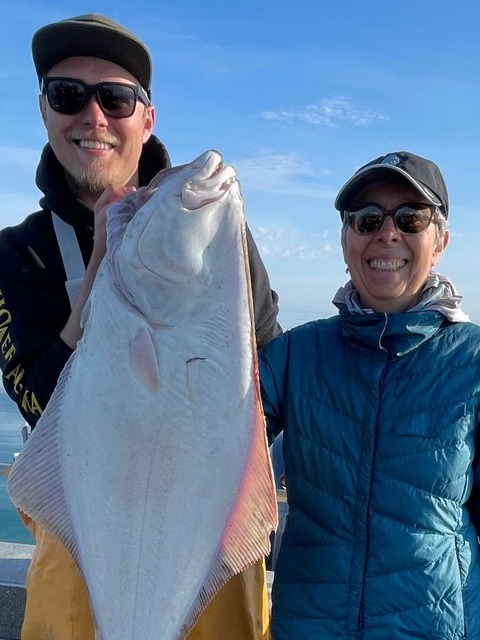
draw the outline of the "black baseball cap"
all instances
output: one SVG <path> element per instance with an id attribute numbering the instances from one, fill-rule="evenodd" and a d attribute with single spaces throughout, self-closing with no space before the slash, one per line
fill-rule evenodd
<path id="1" fill-rule="evenodd" d="M 98 14 L 85 14 L 46 25 L 35 32 L 32 41 L 32 51 L 34 63 L 39 80 L 44 77 L 54 65 L 69 57 L 78 56 L 89 56 L 101 58 L 120 65 L 134 76 L 150 97 L 152 69 L 152 63 L 149 51 L 137 36 L 109 18 Z"/>
<path id="2" fill-rule="evenodd" d="M 406 151 L 398 151 L 377 158 L 363 166 L 350 178 L 340 190 L 335 201 L 335 208 L 342 213 L 350 204 L 359 191 L 378 180 L 394 175 L 400 175 L 413 186 L 430 202 L 439 207 L 446 218 L 448 217 L 449 202 L 446 184 L 438 166 L 429 160 Z"/>

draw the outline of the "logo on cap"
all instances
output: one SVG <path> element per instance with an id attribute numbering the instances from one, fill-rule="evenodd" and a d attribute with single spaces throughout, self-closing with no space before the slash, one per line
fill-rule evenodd
<path id="1" fill-rule="evenodd" d="M 395 154 L 389 154 L 382 160 L 381 164 L 394 165 L 398 165 L 400 162 L 400 158 Z"/>

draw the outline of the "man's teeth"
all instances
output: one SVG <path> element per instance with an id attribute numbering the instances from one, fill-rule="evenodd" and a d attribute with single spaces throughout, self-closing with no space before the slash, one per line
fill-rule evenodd
<path id="1" fill-rule="evenodd" d="M 386 271 L 394 271 L 399 269 L 403 267 L 406 263 L 406 261 L 402 259 L 390 260 L 386 260 L 374 259 L 369 262 L 370 267 L 377 270 Z"/>
<path id="2" fill-rule="evenodd" d="M 111 145 L 106 143 L 94 140 L 79 140 L 78 143 L 80 147 L 94 149 L 110 149 Z"/>

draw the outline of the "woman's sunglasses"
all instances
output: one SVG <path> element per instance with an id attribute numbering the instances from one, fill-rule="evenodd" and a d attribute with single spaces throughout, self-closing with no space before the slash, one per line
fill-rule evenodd
<path id="1" fill-rule="evenodd" d="M 95 96 L 98 104 L 106 116 L 116 118 L 127 118 L 133 115 L 136 107 L 137 99 L 147 106 L 151 103 L 143 87 L 117 82 L 104 82 L 93 85 L 89 85 L 77 79 L 56 77 L 44 77 L 41 83 L 41 92 L 47 96 L 50 107 L 55 111 L 62 114 L 71 115 L 79 113 L 88 102 L 91 96 Z"/>
<path id="2" fill-rule="evenodd" d="M 397 229 L 406 234 L 416 234 L 425 231 L 429 226 L 437 207 L 434 205 L 422 203 L 405 203 L 398 206 L 394 209 L 388 210 L 376 204 L 363 204 L 353 205 L 355 206 L 343 212 L 343 218 L 347 217 L 348 222 L 351 228 L 357 233 L 363 235 L 371 234 L 379 230 L 382 226 L 387 216 L 391 216 Z"/>

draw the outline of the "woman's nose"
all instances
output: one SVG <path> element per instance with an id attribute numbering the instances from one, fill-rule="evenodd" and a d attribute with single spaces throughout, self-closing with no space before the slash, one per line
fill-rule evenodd
<path id="1" fill-rule="evenodd" d="M 375 240 L 380 241 L 397 241 L 400 237 L 401 233 L 396 227 L 392 216 L 388 214 L 385 218 L 379 230 L 375 234 Z"/>

